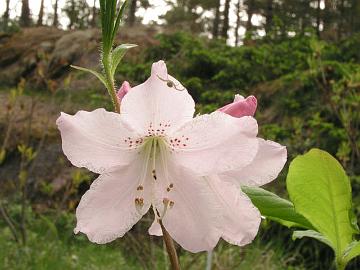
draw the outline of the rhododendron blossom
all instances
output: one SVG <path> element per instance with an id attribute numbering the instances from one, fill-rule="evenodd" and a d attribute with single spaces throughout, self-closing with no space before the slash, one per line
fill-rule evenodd
<path id="1" fill-rule="evenodd" d="M 100 175 L 94 182 L 82 198 L 76 212 L 77 224 L 75 232 L 84 232 L 92 242 L 106 243 L 124 235 L 151 208 L 156 218 L 149 231 L 152 234 L 160 234 L 157 220 L 161 219 L 164 226 L 174 240 L 187 250 L 194 252 L 213 249 L 220 237 L 231 243 L 242 245 L 251 242 L 257 233 L 260 221 L 260 213 L 240 190 L 240 184 L 261 185 L 275 178 L 286 161 L 286 149 L 278 144 L 257 138 L 258 129 L 256 120 L 250 116 L 234 116 L 218 111 L 193 118 L 195 105 L 193 100 L 184 87 L 174 78 L 167 73 L 166 64 L 162 61 L 153 64 L 150 78 L 142 84 L 132 88 L 126 83 L 118 93 L 122 104 L 120 114 L 98 109 L 91 112 L 80 111 L 73 116 L 62 113 L 57 122 L 62 138 L 63 151 L 73 165 L 86 168 Z"/>

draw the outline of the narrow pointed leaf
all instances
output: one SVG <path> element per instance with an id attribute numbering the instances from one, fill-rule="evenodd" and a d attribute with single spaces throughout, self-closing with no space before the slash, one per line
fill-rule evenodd
<path id="1" fill-rule="evenodd" d="M 313 238 L 324 243 L 325 244 L 333 248 L 334 250 L 334 248 L 328 238 L 320 233 L 313 230 L 307 230 L 305 231 L 294 231 L 292 237 L 293 240 L 298 239 L 300 239 L 304 237 L 308 237 Z"/>
<path id="2" fill-rule="evenodd" d="M 346 249 L 344 253 L 343 258 L 345 262 L 349 262 L 352 259 L 360 255 L 360 241 L 353 241 Z"/>
<path id="3" fill-rule="evenodd" d="M 291 202 L 280 197 L 273 193 L 258 187 L 242 187 L 243 192 L 245 192 L 249 197 L 254 205 L 258 208 L 262 215 L 269 219 L 277 222 L 285 226 L 290 227 L 296 227 L 309 229 L 313 228 L 311 224 L 302 216 L 300 214 L 296 213 L 293 205 Z"/>
<path id="4" fill-rule="evenodd" d="M 123 17 L 127 6 L 128 0 L 125 0 L 125 1 L 120 8 L 120 9 L 117 16 L 114 26 L 114 28 L 112 34 L 112 41 L 114 40 L 119 27 L 121 21 Z"/>
<path id="5" fill-rule="evenodd" d="M 291 162 L 287 179 L 287 187 L 289 194 L 291 200 L 294 204 L 296 212 L 303 215 L 312 224 L 316 230 L 328 239 L 335 251 L 337 257 L 342 256 L 345 249 L 352 240 L 355 230 L 351 223 L 349 214 L 352 210 L 351 195 L 351 188 L 349 180 L 345 172 L 339 162 L 328 153 L 318 149 L 313 149 L 306 154 L 297 157 Z"/>
<path id="6" fill-rule="evenodd" d="M 106 80 L 104 76 L 98 72 L 97 72 L 93 70 L 77 66 L 71 65 L 71 67 L 82 71 L 88 72 L 96 76 L 104 85 L 108 90 L 108 85 Z"/>
<path id="7" fill-rule="evenodd" d="M 134 44 L 121 44 L 113 50 L 112 55 L 111 72 L 112 76 L 114 75 L 118 65 L 123 57 L 127 51 L 129 49 L 138 46 Z"/>

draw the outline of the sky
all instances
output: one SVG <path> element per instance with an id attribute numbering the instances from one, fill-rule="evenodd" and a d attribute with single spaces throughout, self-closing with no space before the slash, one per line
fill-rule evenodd
<path id="1" fill-rule="evenodd" d="M 171 7 L 167 4 L 165 0 L 149 0 L 151 7 L 146 10 L 142 8 L 138 9 L 136 16 L 141 17 L 144 24 L 154 21 L 160 24 L 163 23 L 159 17 L 167 12 Z M 10 4 L 11 12 L 10 17 L 13 18 L 20 15 L 21 11 L 21 0 L 10 0 Z M 36 20 L 39 11 L 41 0 L 29 0 L 32 17 Z M 52 6 L 55 1 L 53 0 L 44 0 L 45 14 L 51 14 L 54 11 Z M 229 19 L 230 21 L 230 26 L 236 26 L 236 12 L 235 5 L 232 5 L 231 7 Z M 252 18 L 253 25 L 259 25 L 263 23 L 264 19 L 261 15 L 254 15 Z M 60 14 L 60 25 L 65 29 L 68 24 L 68 18 L 62 14 Z M 234 44 L 235 38 L 233 31 L 234 30 L 230 30 L 228 44 Z M 5 10 L 5 0 L 0 0 L 0 14 L 3 14 Z M 58 4 L 59 6 L 59 11 L 64 7 L 66 0 L 59 0 Z M 247 15 L 245 9 L 240 13 L 242 20 L 247 20 Z M 244 36 L 245 30 L 242 26 L 239 30 L 239 34 L 240 38 Z M 203 15 L 209 18 L 214 15 L 210 12 L 207 12 Z M 93 4 L 93 0 L 86 0 L 91 7 Z M 260 36 L 266 33 L 263 31 L 258 31 Z M 97 6 L 99 5 L 99 1 L 97 1 Z M 45 21 L 48 17 L 45 15 Z M 222 0 L 223 2 L 226 0 Z"/>

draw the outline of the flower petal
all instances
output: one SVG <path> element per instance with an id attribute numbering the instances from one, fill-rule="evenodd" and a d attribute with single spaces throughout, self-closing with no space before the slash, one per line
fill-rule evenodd
<path id="1" fill-rule="evenodd" d="M 250 96 L 246 98 L 246 99 L 239 95 L 236 95 L 233 103 L 231 103 L 219 109 L 218 110 L 234 117 L 253 116 L 255 114 L 257 106 L 257 100 L 254 96 Z"/>
<path id="2" fill-rule="evenodd" d="M 190 169 L 196 174 L 202 176 L 217 174 L 226 171 L 237 169 L 241 169 L 251 163 L 257 152 L 258 147 L 257 132 L 257 123 L 255 119 L 250 117 L 235 118 L 221 112 L 215 112 L 211 114 L 199 116 L 190 121 L 174 132 L 170 141 L 171 146 L 174 150 L 173 157 L 178 164 Z"/>
<path id="3" fill-rule="evenodd" d="M 282 169 L 286 162 L 287 158 L 287 152 L 286 147 L 272 141 L 266 141 L 258 137 L 259 145 L 258 151 L 253 161 L 247 166 L 243 168 L 243 169 L 225 172 L 221 177 L 225 180 L 231 181 L 235 181 L 242 185 L 249 186 L 260 186 L 272 181 L 276 178 Z"/>
<path id="4" fill-rule="evenodd" d="M 159 222 L 158 223 L 157 218 L 155 218 L 153 222 L 148 231 L 150 235 L 158 236 L 162 236 L 162 232 Z"/>
<path id="5" fill-rule="evenodd" d="M 228 242 L 235 245 L 242 246 L 250 243 L 256 237 L 261 221 L 261 216 L 259 211 L 252 203 L 250 199 L 241 191 L 240 187 L 232 183 L 226 182 L 223 181 L 216 176 L 212 176 L 210 177 L 206 177 L 221 206 L 221 226 L 222 238 Z"/>
<path id="6" fill-rule="evenodd" d="M 215 198 L 208 184 L 200 178 L 175 164 L 166 158 L 167 153 L 163 147 L 160 151 L 163 158 L 162 162 L 157 168 L 157 178 L 155 186 L 163 191 L 157 192 L 158 203 L 156 201 L 156 207 L 160 215 L 164 212 L 163 198 L 168 200 L 174 204 L 169 206 L 162 220 L 165 227 L 173 239 L 185 249 L 192 252 L 198 252 L 213 249 L 217 243 L 220 237 L 217 224 L 219 213 Z M 173 184 L 171 189 L 167 191 L 167 183 Z"/>
<path id="7" fill-rule="evenodd" d="M 121 103 L 121 101 L 126 94 L 131 90 L 131 88 L 130 84 L 126 81 L 124 81 L 122 85 L 118 91 L 117 91 L 116 95 L 118 99 L 119 103 Z"/>
<path id="8" fill-rule="evenodd" d="M 193 100 L 184 87 L 175 79 L 167 74 L 166 64 L 162 61 L 153 64 L 150 78 L 142 84 L 132 88 L 125 96 L 122 101 L 121 108 L 121 114 L 128 122 L 135 126 L 139 132 L 145 132 L 144 136 L 151 124 L 154 129 L 165 129 L 170 130 L 174 128 L 174 127 L 192 119 L 194 112 L 195 105 Z"/>
<path id="9" fill-rule="evenodd" d="M 136 178 L 143 166 L 142 162 L 138 161 L 129 165 L 121 167 L 117 167 L 115 170 L 99 176 L 93 183 L 88 191 L 84 194 L 76 211 L 77 225 L 74 231 L 75 233 L 82 232 L 86 234 L 90 241 L 100 244 L 104 244 L 124 235 L 148 210 L 151 204 L 150 195 L 151 190 L 148 186 L 144 184 L 144 188 L 141 192 L 137 190 L 138 182 Z M 144 204 L 141 209 L 141 213 L 136 207 L 135 202 L 135 198 L 143 198 Z"/>
<path id="10" fill-rule="evenodd" d="M 108 112 L 103 109 L 98 109 L 91 112 L 79 111 L 73 116 L 63 113 L 61 115 L 56 122 L 61 133 L 63 151 L 72 164 L 78 167 L 85 167 L 94 172 L 101 173 L 107 169 L 119 165 L 124 165 L 130 163 L 136 156 L 136 150 L 129 150 L 128 144 L 123 140 L 129 137 L 133 138 L 135 133 L 123 122 L 119 114 Z"/>

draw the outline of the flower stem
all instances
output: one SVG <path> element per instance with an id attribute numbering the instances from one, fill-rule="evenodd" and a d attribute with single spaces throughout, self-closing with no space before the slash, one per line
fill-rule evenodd
<path id="1" fill-rule="evenodd" d="M 172 270 L 180 270 L 180 266 L 176 250 L 174 244 L 173 240 L 170 235 L 165 228 L 162 222 L 163 221 L 159 219 L 159 223 L 161 227 L 163 235 L 163 237 L 166 247 L 168 255 L 170 259 L 171 267 L 172 265 Z"/>
<path id="2" fill-rule="evenodd" d="M 103 53 L 102 58 L 103 65 L 104 69 L 105 76 L 107 81 L 107 85 L 108 85 L 107 89 L 112 101 L 114 107 L 114 111 L 117 113 L 120 113 L 120 105 L 116 95 L 115 85 L 113 76 L 111 75 L 110 68 L 110 55 L 107 53 Z"/>

